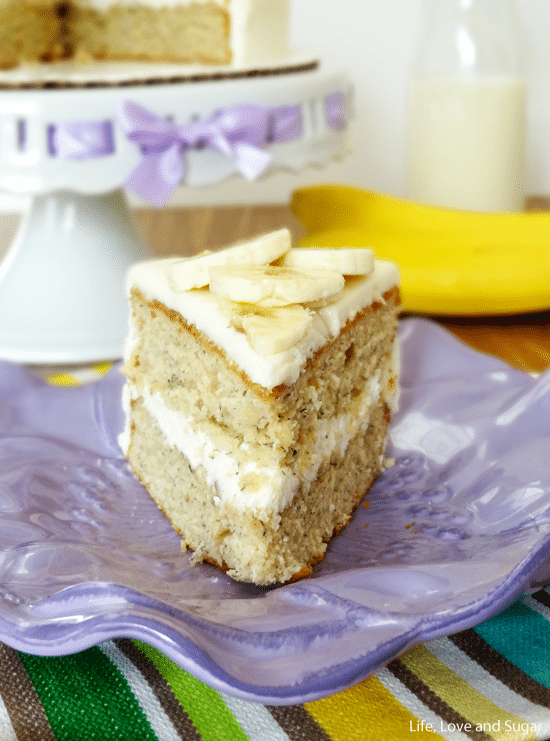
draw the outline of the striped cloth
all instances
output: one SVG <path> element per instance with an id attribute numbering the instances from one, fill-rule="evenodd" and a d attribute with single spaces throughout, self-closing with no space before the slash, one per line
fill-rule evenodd
<path id="1" fill-rule="evenodd" d="M 531 741 L 550 738 L 550 591 L 543 590 L 522 597 L 500 614 L 473 629 L 415 646 L 373 675 L 349 689 L 324 699 L 293 706 L 266 706 L 223 694 L 201 683 L 154 648 L 137 641 L 122 638 L 106 642 L 73 656 L 39 657 L 22 653 L 0 644 L 0 741 L 203 741 L 314 741 L 417 740 Z"/>
<path id="2" fill-rule="evenodd" d="M 39 657 L 17 651 L 0 643 L 0 741 L 239 741 L 438 741 L 445 738 L 454 741 L 550 741 L 550 588 L 522 597 L 500 614 L 474 628 L 413 647 L 373 675 L 346 690 L 320 700 L 292 706 L 266 706 L 233 697 L 210 688 L 173 663 L 158 650 L 143 643 L 125 638 L 108 641 L 73 656 Z M 74 386 L 97 379 L 112 366 L 100 363 L 93 367 L 43 374 L 49 384 Z"/>

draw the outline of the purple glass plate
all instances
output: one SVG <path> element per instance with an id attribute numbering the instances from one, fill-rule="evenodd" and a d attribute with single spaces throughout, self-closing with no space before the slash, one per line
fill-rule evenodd
<path id="1" fill-rule="evenodd" d="M 331 541 L 326 557 L 308 580 L 271 589 L 237 583 L 209 565 L 190 566 L 188 555 L 180 553 L 179 538 L 127 467 L 116 442 L 122 423 L 120 400 L 122 377 L 117 367 L 97 383 L 77 388 L 51 388 L 17 365 L 0 362 L 0 639 L 17 649 L 42 655 L 69 654 L 121 635 L 150 642 L 206 684 L 240 697 L 273 704 L 299 703 L 331 694 L 365 677 L 414 643 L 471 627 L 501 610 L 521 593 L 548 583 L 550 538 L 550 374 L 535 379 L 466 347 L 437 325 L 421 320 L 403 320 L 400 329 L 403 372 L 400 410 L 392 423 L 388 452 L 396 461 L 380 478 L 343 532 Z"/>

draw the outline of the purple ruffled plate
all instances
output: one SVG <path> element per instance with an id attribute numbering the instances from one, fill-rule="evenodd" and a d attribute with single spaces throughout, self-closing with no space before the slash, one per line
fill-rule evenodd
<path id="1" fill-rule="evenodd" d="M 271 589 L 236 583 L 209 565 L 191 566 L 176 534 L 128 468 L 115 441 L 122 424 L 120 395 L 123 379 L 117 367 L 96 383 L 76 388 L 51 388 L 17 365 L 0 362 L 0 640 L 17 649 L 41 655 L 69 654 L 116 636 L 136 637 L 152 644 L 205 683 L 239 697 L 274 704 L 300 703 L 339 691 L 371 673 L 414 643 L 471 627 L 501 610 L 521 593 L 547 583 L 550 542 L 550 374 L 535 379 L 466 347 L 437 325 L 421 320 L 403 320 L 400 329 L 403 372 L 400 410 L 392 423 L 388 452 L 396 464 L 384 472 L 343 532 L 331 541 L 327 555 L 308 580 Z"/>

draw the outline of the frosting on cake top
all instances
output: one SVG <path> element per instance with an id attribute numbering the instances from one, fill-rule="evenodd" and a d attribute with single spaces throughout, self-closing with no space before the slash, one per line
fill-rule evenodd
<path id="1" fill-rule="evenodd" d="M 167 258 L 136 263 L 130 270 L 127 283 L 128 292 L 136 288 L 149 301 L 156 300 L 180 314 L 187 323 L 193 325 L 223 351 L 228 359 L 245 372 L 251 381 L 267 389 L 295 382 L 308 358 L 340 333 L 341 329 L 363 309 L 376 301 L 383 301 L 383 294 L 399 284 L 398 268 L 393 262 L 375 259 L 371 250 L 291 249 L 289 230 L 283 229 L 216 252 L 202 254 L 192 258 Z M 130 356 L 134 341 L 130 333 L 125 356 Z"/>

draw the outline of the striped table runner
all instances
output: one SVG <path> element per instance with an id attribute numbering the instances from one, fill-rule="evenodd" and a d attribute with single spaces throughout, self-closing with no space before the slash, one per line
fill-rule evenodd
<path id="1" fill-rule="evenodd" d="M 349 689 L 320 700 L 292 706 L 266 706 L 223 694 L 201 683 L 155 649 L 143 643 L 127 639 L 110 640 L 76 655 L 57 657 L 35 657 L 0 644 L 0 741 L 203 741 L 302 741 L 429 740 L 520 741 L 550 739 L 550 591 L 542 590 L 519 600 L 495 617 L 473 629 L 413 647 L 383 669 Z"/>

